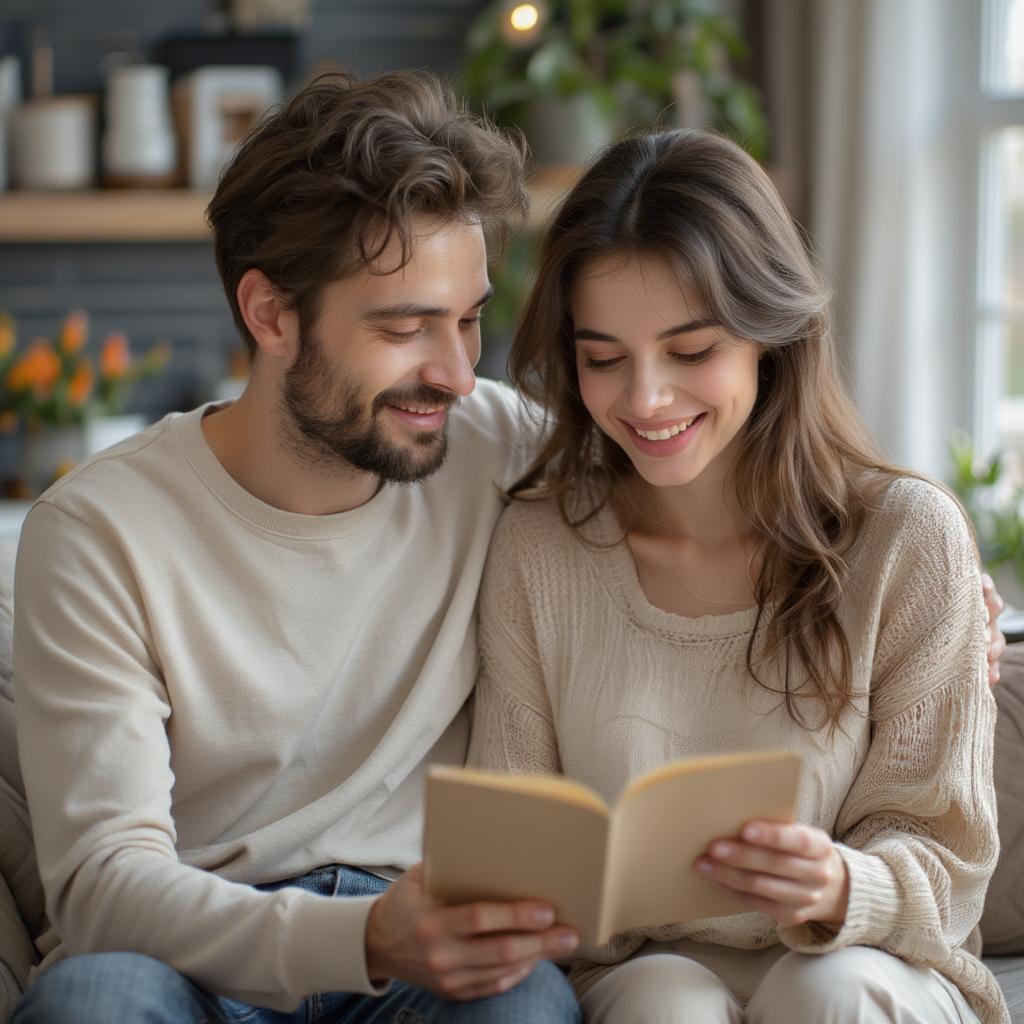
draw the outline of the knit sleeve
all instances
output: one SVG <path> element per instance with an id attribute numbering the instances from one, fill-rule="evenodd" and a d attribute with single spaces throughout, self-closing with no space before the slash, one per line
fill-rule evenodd
<path id="1" fill-rule="evenodd" d="M 502 516 L 492 542 L 483 579 L 479 607 L 479 637 L 481 667 L 475 693 L 471 743 L 468 760 L 471 765 L 514 774 L 561 772 L 553 715 L 538 651 L 536 624 L 541 607 L 540 580 L 530 564 L 529 554 L 538 544 L 515 505 Z"/>
<path id="2" fill-rule="evenodd" d="M 932 486 L 915 483 L 897 504 L 898 516 L 885 518 L 874 527 L 898 533 L 882 571 L 883 591 L 873 661 L 870 708 L 873 734 L 866 758 L 840 811 L 834 831 L 849 874 L 850 888 L 846 920 L 836 933 L 814 924 L 779 929 L 782 941 L 799 952 L 820 953 L 856 944 L 880 948 L 908 961 L 938 968 L 964 955 L 960 950 L 980 918 L 986 887 L 998 854 L 992 751 L 995 706 L 986 681 L 985 617 L 974 547 L 962 515 L 952 500 Z M 982 967 L 963 962 L 959 970 L 978 973 L 978 987 L 984 988 Z"/>

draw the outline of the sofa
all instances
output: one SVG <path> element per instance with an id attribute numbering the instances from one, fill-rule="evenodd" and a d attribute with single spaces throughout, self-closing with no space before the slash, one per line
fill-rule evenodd
<path id="1" fill-rule="evenodd" d="M 44 898 L 33 855 L 31 831 L 17 757 L 11 679 L 14 540 L 0 540 L 0 1024 L 6 1022 L 38 958 L 31 938 L 43 932 Z M 991 884 L 982 923 L 986 961 L 1004 989 L 1014 1024 L 1024 1024 L 1024 642 L 1010 647 L 1002 662 L 1002 681 L 995 690 L 1000 709 L 996 735 L 995 771 L 999 800 L 1002 857 Z"/>

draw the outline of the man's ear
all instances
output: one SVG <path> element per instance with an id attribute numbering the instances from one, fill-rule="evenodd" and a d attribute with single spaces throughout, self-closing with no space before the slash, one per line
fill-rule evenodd
<path id="1" fill-rule="evenodd" d="M 252 267 L 241 277 L 236 292 L 236 300 L 243 319 L 254 339 L 259 353 L 269 357 L 283 358 L 292 361 L 297 353 L 299 345 L 297 313 L 285 307 L 278 292 L 263 272 Z"/>

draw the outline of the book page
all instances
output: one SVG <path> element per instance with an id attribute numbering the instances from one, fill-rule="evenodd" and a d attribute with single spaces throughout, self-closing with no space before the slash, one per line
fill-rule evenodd
<path id="1" fill-rule="evenodd" d="M 546 900 L 555 907 L 557 920 L 590 935 L 596 931 L 605 871 L 610 818 L 608 809 L 597 795 L 569 780 L 542 776 L 506 776 L 434 766 L 428 770 L 426 790 L 425 875 L 427 892 L 445 902 L 530 899 Z"/>
<path id="2" fill-rule="evenodd" d="M 696 873 L 691 866 L 715 838 L 735 836 L 746 821 L 756 818 L 792 822 L 800 770 L 799 757 L 791 752 L 742 754 L 672 763 L 634 782 L 623 794 L 613 815 L 609 856 L 608 907 L 596 941 L 601 942 L 622 931 L 750 911 L 748 906 Z"/>

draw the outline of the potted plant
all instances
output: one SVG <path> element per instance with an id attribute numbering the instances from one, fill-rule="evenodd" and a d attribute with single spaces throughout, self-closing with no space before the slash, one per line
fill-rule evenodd
<path id="1" fill-rule="evenodd" d="M 767 128 L 758 92 L 734 74 L 732 64 L 743 57 L 747 48 L 733 20 L 721 12 L 714 0 L 498 0 L 481 11 L 468 32 L 461 88 L 475 107 L 504 125 L 524 128 L 537 166 L 573 164 L 568 174 L 554 174 L 559 186 L 570 181 L 576 167 L 625 130 L 667 124 L 690 126 L 711 124 L 738 140 L 758 159 L 766 156 Z M 483 320 L 486 369 L 501 375 L 510 330 L 525 297 L 533 262 L 534 237 L 512 236 L 501 260 L 491 270 L 496 294 Z"/>
<path id="2" fill-rule="evenodd" d="M 521 126 L 528 136 L 537 165 L 579 163 L 623 130 L 663 123 L 714 125 L 741 142 L 757 157 L 765 155 L 766 127 L 758 92 L 731 71 L 732 62 L 743 57 L 747 48 L 733 20 L 711 3 L 692 0 L 535 0 L 531 3 L 497 0 L 476 17 L 468 35 L 461 87 L 473 103 L 501 123 Z"/>
<path id="3" fill-rule="evenodd" d="M 37 338 L 21 349 L 17 349 L 14 322 L 9 316 L 0 313 L 0 434 L 6 437 L 20 436 L 22 441 L 19 474 L 31 495 L 37 494 L 87 455 L 141 428 L 145 422 L 140 416 L 118 423 L 112 434 L 109 420 L 122 416 L 130 389 L 140 379 L 161 373 L 170 358 L 170 345 L 160 342 L 139 359 L 133 359 L 126 336 L 118 332 L 107 335 L 95 360 L 87 351 L 88 319 L 83 312 L 73 312 L 65 318 L 55 345 L 49 338 Z"/>
<path id="4" fill-rule="evenodd" d="M 972 521 L 981 558 L 1008 605 L 1018 610 L 1024 609 L 1024 488 L 1007 470 L 1005 456 L 999 452 L 989 460 L 978 460 L 969 436 L 956 434 L 950 444 L 953 472 L 952 488 L 962 502 Z"/>

